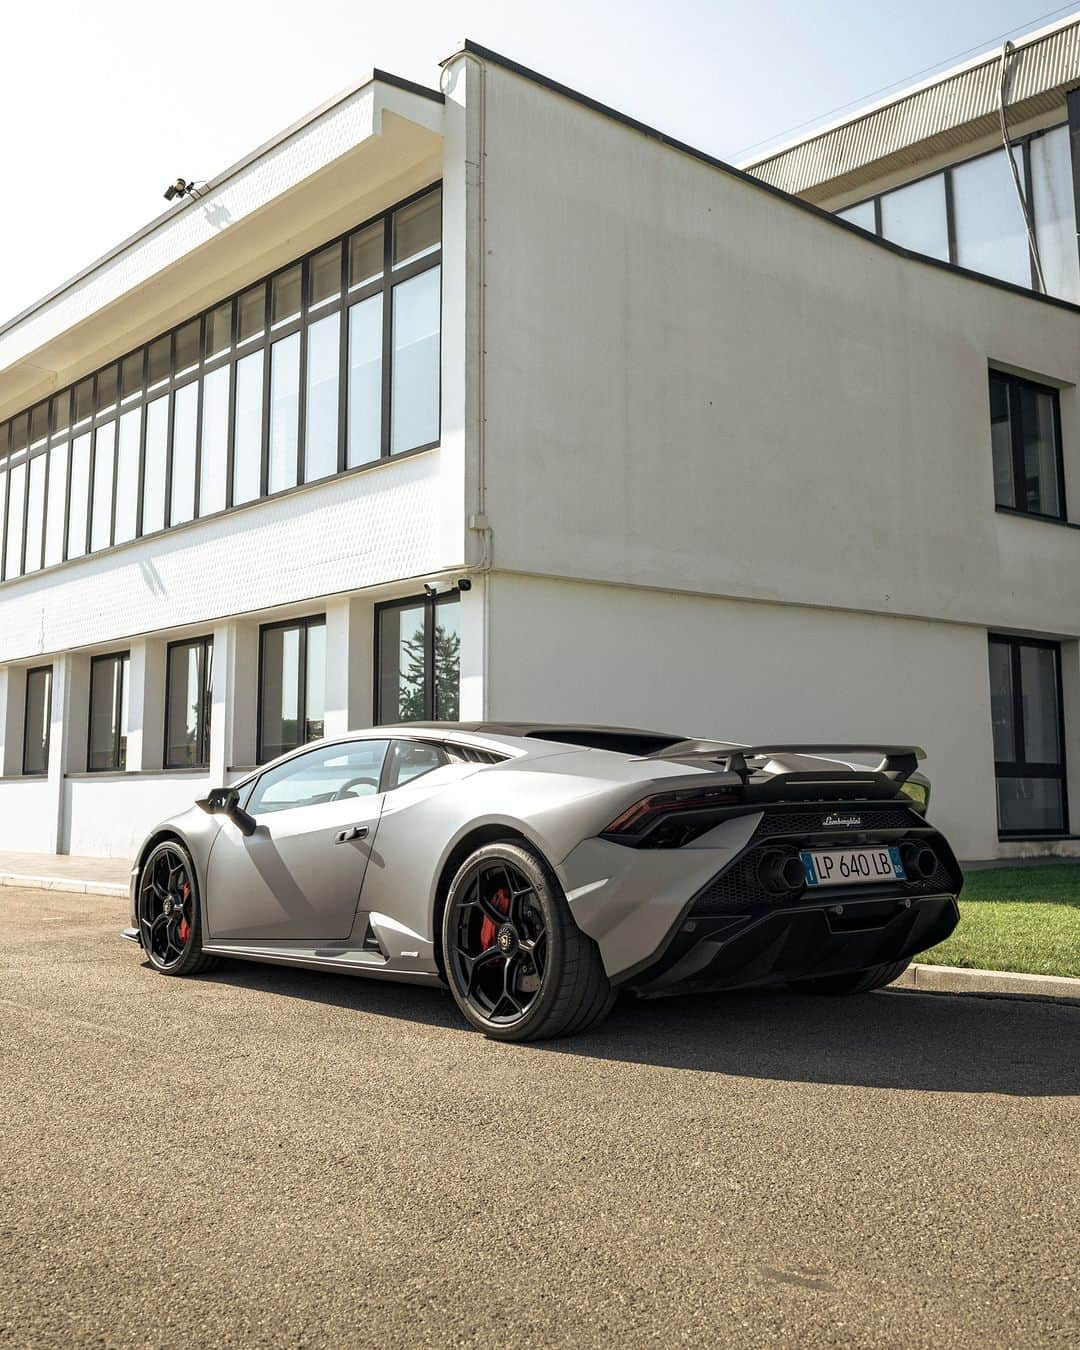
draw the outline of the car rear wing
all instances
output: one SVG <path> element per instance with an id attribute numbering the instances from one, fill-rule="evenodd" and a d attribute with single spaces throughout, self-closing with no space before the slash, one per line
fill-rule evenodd
<path id="1" fill-rule="evenodd" d="M 878 755 L 882 758 L 871 772 L 884 775 L 898 787 L 909 779 L 916 770 L 919 761 L 926 758 L 925 750 L 918 746 L 896 745 L 826 743 L 802 744 L 771 743 L 759 746 L 727 746 L 701 741 L 684 741 L 667 747 L 643 758 L 659 760 L 693 761 L 706 760 L 716 763 L 720 771 L 737 774 L 746 784 L 754 772 L 746 761 L 789 755 L 844 761 L 847 756 Z"/>

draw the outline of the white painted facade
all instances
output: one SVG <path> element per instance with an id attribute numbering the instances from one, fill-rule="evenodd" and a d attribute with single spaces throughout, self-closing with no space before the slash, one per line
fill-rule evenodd
<path id="1" fill-rule="evenodd" d="M 0 848 L 126 855 L 156 820 L 255 764 L 260 624 L 317 613 L 326 615 L 325 732 L 373 722 L 375 604 L 470 579 L 460 598 L 461 717 L 599 721 L 735 739 L 912 741 L 927 746 L 933 815 L 965 859 L 1072 849 L 1080 798 L 1080 536 L 1075 527 L 996 512 L 986 383 L 992 366 L 1059 388 L 1067 503 L 1080 500 L 1080 408 L 1075 395 L 1080 311 L 908 256 L 473 50 L 445 63 L 442 101 L 377 76 L 265 149 L 0 334 L 0 421 L 430 183 L 443 182 L 440 432 L 438 445 L 0 584 Z M 990 632 L 1048 638 L 1060 643 L 1072 825 L 1059 840 L 998 839 L 987 642 Z M 162 770 L 166 643 L 212 633 L 215 645 L 209 764 L 200 770 Z M 126 770 L 86 773 L 90 658 L 121 646 L 130 652 Z M 54 668 L 48 775 L 20 773 L 27 668 Z"/>

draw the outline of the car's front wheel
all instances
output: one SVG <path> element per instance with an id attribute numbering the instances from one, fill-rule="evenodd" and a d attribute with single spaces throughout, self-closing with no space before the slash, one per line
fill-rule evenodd
<path id="1" fill-rule="evenodd" d="M 877 965 L 853 972 L 791 981 L 789 986 L 797 992 L 810 994 L 836 996 L 866 993 L 886 986 L 894 982 L 909 965 L 909 959 L 904 959 L 896 962 Z"/>
<path id="2" fill-rule="evenodd" d="M 442 935 L 445 972 L 454 999 L 468 1021 L 491 1038 L 507 1041 L 538 1040 L 577 1033 L 597 1024 L 609 1011 L 615 998 L 595 943 L 577 927 L 557 878 L 539 853 L 527 845 L 506 841 L 483 846 L 466 859 L 451 883 L 443 919 Z"/>
<path id="3" fill-rule="evenodd" d="M 186 849 L 174 838 L 158 843 L 148 855 L 139 874 L 137 904 L 141 945 L 152 966 L 162 974 L 185 975 L 198 973 L 216 965 L 216 959 L 204 953 L 202 947 L 202 926 L 194 865 Z"/>

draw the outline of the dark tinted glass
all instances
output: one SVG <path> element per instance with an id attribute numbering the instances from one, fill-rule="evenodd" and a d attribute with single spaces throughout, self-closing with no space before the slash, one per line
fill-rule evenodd
<path id="1" fill-rule="evenodd" d="M 76 422 L 81 422 L 92 415 L 93 407 L 93 378 L 87 378 L 77 385 L 74 392 L 75 400 L 74 418 Z"/>
<path id="2" fill-rule="evenodd" d="M 44 402 L 32 409 L 30 424 L 30 439 L 32 444 L 40 443 L 48 436 L 49 420 L 48 404 Z"/>
<path id="3" fill-rule="evenodd" d="M 288 626 L 264 628 L 261 633 L 261 669 L 259 711 L 260 725 L 259 762 L 271 759 L 323 734 L 323 691 L 325 687 L 325 623 L 320 619 Z"/>
<path id="4" fill-rule="evenodd" d="M 395 212 L 393 218 L 393 263 L 397 266 L 435 250 L 439 246 L 441 234 L 441 190 L 435 190 Z"/>
<path id="5" fill-rule="evenodd" d="M 51 427 L 54 435 L 64 432 L 69 428 L 71 420 L 70 414 L 71 398 L 71 390 L 66 390 L 52 398 L 51 404 Z"/>
<path id="6" fill-rule="evenodd" d="M 316 305 L 341 293 L 341 244 L 335 244 L 312 256 L 309 265 L 309 305 Z"/>
<path id="7" fill-rule="evenodd" d="M 52 667 L 47 667 L 29 671 L 26 678 L 26 693 L 23 772 L 27 774 L 45 774 L 48 769 L 51 709 Z"/>
<path id="8" fill-rule="evenodd" d="M 366 284 L 382 274 L 383 268 L 384 226 L 381 221 L 351 236 L 349 242 L 349 285 L 353 288 Z"/>
<path id="9" fill-rule="evenodd" d="M 29 440 L 29 417 L 27 413 L 23 413 L 12 419 L 11 427 L 11 452 L 16 452 L 26 448 Z"/>
<path id="10" fill-rule="evenodd" d="M 166 725 L 165 768 L 184 767 L 206 764 L 209 760 L 209 720 L 212 654 L 212 640 L 200 639 L 190 642 L 172 645 L 169 649 L 167 674 L 168 696 Z"/>
<path id="11" fill-rule="evenodd" d="M 95 392 L 95 409 L 100 412 L 116 406 L 118 392 L 118 368 L 114 365 L 97 372 Z"/>
<path id="12" fill-rule="evenodd" d="M 230 347 L 232 338 L 232 302 L 230 301 L 217 307 L 206 316 L 205 354 L 208 359 L 226 351 Z"/>
<path id="13" fill-rule="evenodd" d="M 127 653 L 94 659 L 91 664 L 90 701 L 90 726 L 88 768 L 92 771 L 124 769 L 126 762 L 126 736 L 125 731 L 128 685 L 128 657 Z"/>
<path id="14" fill-rule="evenodd" d="M 143 382 L 143 372 L 144 354 L 141 350 L 127 356 L 123 360 L 121 370 L 121 397 L 126 398 L 141 391 Z"/>
<path id="15" fill-rule="evenodd" d="M 275 276 L 272 282 L 272 323 L 276 325 L 284 322 L 298 315 L 300 311 L 301 272 L 300 265 L 296 265 Z"/>
<path id="16" fill-rule="evenodd" d="M 199 359 L 200 321 L 194 320 L 176 331 L 175 335 L 174 366 L 174 373 L 179 373 L 197 364 Z"/>
<path id="17" fill-rule="evenodd" d="M 148 358 L 149 363 L 148 378 L 150 386 L 155 385 L 168 378 L 171 373 L 171 335 L 167 335 L 150 344 Z"/>
<path id="18" fill-rule="evenodd" d="M 262 333 L 265 328 L 265 286 L 261 284 L 243 293 L 238 299 L 238 342 L 243 342 Z"/>

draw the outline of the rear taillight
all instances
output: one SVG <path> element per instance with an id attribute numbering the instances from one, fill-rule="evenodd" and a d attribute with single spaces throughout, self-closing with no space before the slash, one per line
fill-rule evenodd
<path id="1" fill-rule="evenodd" d="M 715 789 L 689 789 L 653 794 L 638 801 L 628 808 L 600 832 L 604 836 L 613 837 L 622 843 L 640 838 L 652 829 L 658 821 L 670 818 L 674 813 L 683 814 L 732 805 L 738 802 L 739 796 L 735 790 L 719 788 Z"/>

